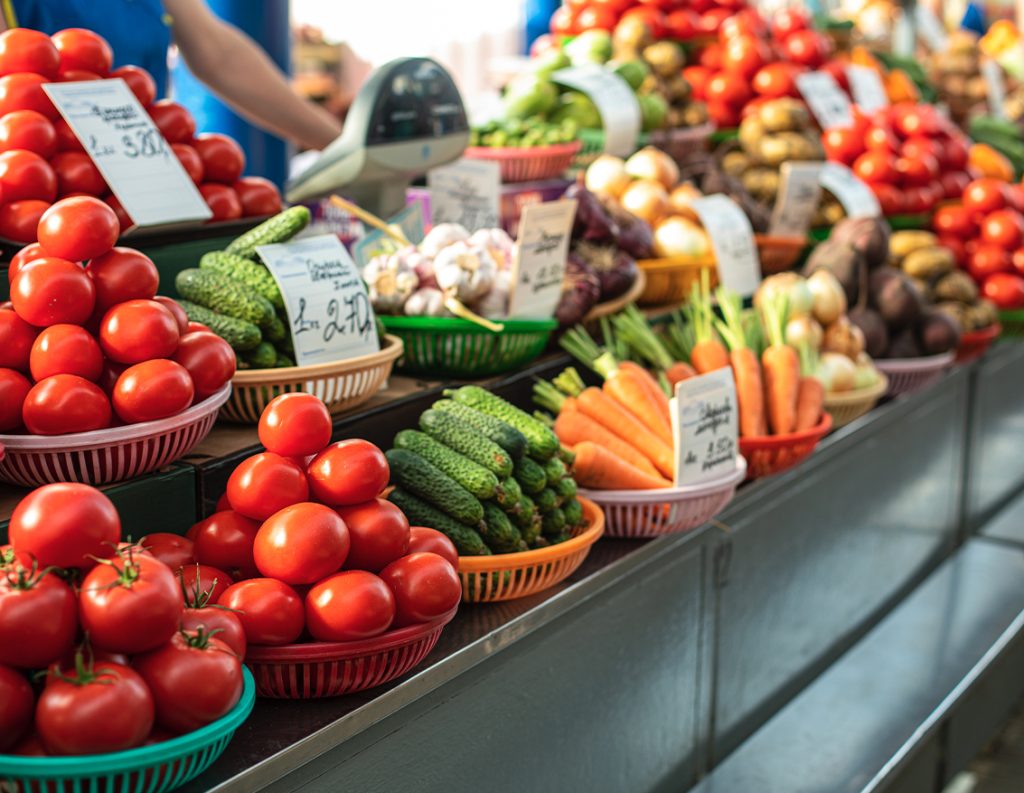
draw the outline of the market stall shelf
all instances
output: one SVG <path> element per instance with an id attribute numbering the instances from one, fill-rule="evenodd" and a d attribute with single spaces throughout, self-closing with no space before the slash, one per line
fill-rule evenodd
<path id="1" fill-rule="evenodd" d="M 943 354 L 910 359 L 884 359 L 876 361 L 877 368 L 888 377 L 889 383 L 888 396 L 897 396 L 914 393 L 928 387 L 940 379 L 944 371 L 954 363 L 957 351 L 951 351 Z"/>
<path id="2" fill-rule="evenodd" d="M 740 437 L 740 449 L 747 462 L 747 479 L 756 479 L 779 473 L 793 467 L 811 455 L 819 442 L 833 427 L 833 417 L 827 411 L 816 426 L 808 430 L 782 435 L 759 437 Z"/>

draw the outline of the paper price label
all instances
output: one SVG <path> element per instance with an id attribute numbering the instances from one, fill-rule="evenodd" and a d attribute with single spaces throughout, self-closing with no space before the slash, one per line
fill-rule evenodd
<path id="1" fill-rule="evenodd" d="M 880 77 L 875 70 L 864 66 L 853 65 L 845 67 L 854 101 L 864 113 L 872 113 L 889 105 L 888 95 Z"/>
<path id="2" fill-rule="evenodd" d="M 709 237 L 716 257 L 719 279 L 723 286 L 745 297 L 751 296 L 756 290 L 761 280 L 761 268 L 753 231 L 749 219 L 739 206 L 730 198 L 721 193 L 694 200 L 691 204 Z"/>
<path id="3" fill-rule="evenodd" d="M 378 229 L 373 229 L 355 243 L 352 247 L 352 255 L 361 271 L 375 255 L 394 253 L 402 247 L 396 240 Z M 424 217 L 422 201 L 417 201 L 402 210 L 387 221 L 390 226 L 397 226 L 411 243 L 417 245 L 424 239 Z"/>
<path id="4" fill-rule="evenodd" d="M 770 225 L 770 234 L 777 236 L 804 236 L 811 225 L 821 197 L 820 173 L 822 166 L 822 162 L 785 162 L 780 169 L 780 188 Z"/>
<path id="5" fill-rule="evenodd" d="M 432 221 L 434 225 L 447 222 L 458 223 L 471 231 L 500 226 L 500 166 L 497 162 L 463 159 L 454 163 L 433 169 L 427 173 L 427 183 L 430 194 Z"/>
<path id="6" fill-rule="evenodd" d="M 900 13 L 893 26 L 891 38 L 893 54 L 902 57 L 913 57 L 915 46 L 915 34 L 914 27 L 906 13 Z"/>
<path id="7" fill-rule="evenodd" d="M 818 123 L 823 130 L 840 127 L 847 127 L 853 124 L 852 110 L 849 100 L 832 75 L 823 71 L 801 73 L 796 76 L 797 87 Z"/>
<path id="8" fill-rule="evenodd" d="M 881 208 L 876 197 L 869 187 L 846 166 L 839 163 L 827 162 L 822 165 L 820 176 L 820 185 L 831 193 L 843 206 L 846 216 L 851 218 L 862 217 L 876 217 L 881 215 Z"/>
<path id="9" fill-rule="evenodd" d="M 183 222 L 209 219 L 212 214 L 204 199 L 147 113 L 122 79 L 44 84 L 43 88 L 81 143 L 112 190 L 134 222 L 140 226 L 164 226 Z"/>
<path id="10" fill-rule="evenodd" d="M 328 234 L 258 247 L 257 251 L 281 290 L 288 313 L 296 363 L 302 365 L 338 361 L 376 352 L 380 347 L 375 318 L 366 288 L 353 261 L 336 235 Z"/>
<path id="11" fill-rule="evenodd" d="M 932 10 L 927 6 L 917 3 L 914 7 L 914 22 L 918 36 L 930 50 L 939 54 L 947 51 L 949 47 L 949 39 L 944 26 Z"/>
<path id="12" fill-rule="evenodd" d="M 676 384 L 674 397 L 671 401 L 671 415 L 675 446 L 675 484 L 679 486 L 696 484 L 723 476 L 735 470 L 738 450 L 738 414 L 735 384 L 731 368 L 726 368 L 684 380 Z"/>
<path id="13" fill-rule="evenodd" d="M 551 319 L 560 299 L 571 233 L 577 203 L 574 199 L 526 206 L 521 217 L 509 295 L 509 318 Z"/>
<path id="14" fill-rule="evenodd" d="M 605 137 L 604 151 L 617 156 L 627 157 L 635 151 L 638 137 L 642 128 L 642 116 L 638 100 L 628 83 L 616 74 L 595 64 L 560 70 L 552 74 L 552 81 L 577 90 L 589 97 L 595 104 L 601 117 Z"/>
<path id="15" fill-rule="evenodd" d="M 1003 70 L 999 63 L 989 58 L 981 58 L 981 71 L 985 81 L 987 89 L 989 114 L 1003 119 L 1007 118 L 1004 104 L 1006 97 L 1006 87 Z"/>

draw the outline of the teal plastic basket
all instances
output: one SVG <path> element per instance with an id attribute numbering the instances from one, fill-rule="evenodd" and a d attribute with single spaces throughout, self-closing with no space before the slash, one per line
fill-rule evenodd
<path id="1" fill-rule="evenodd" d="M 104 755 L 28 757 L 0 754 L 0 780 L 21 793 L 161 793 L 175 789 L 191 781 L 208 768 L 222 754 L 237 729 L 251 713 L 255 700 L 255 681 L 248 669 L 243 668 L 244 683 L 242 695 L 233 709 L 222 718 L 194 732 L 152 745 Z"/>
<path id="2" fill-rule="evenodd" d="M 557 326 L 556 320 L 498 320 L 505 328 L 500 332 L 493 332 L 470 321 L 458 318 L 438 318 L 395 316 L 380 316 L 388 332 L 402 338 L 405 351 L 396 368 L 402 373 L 438 378 L 477 378 L 514 371 L 538 357 L 544 350 L 552 332 Z"/>

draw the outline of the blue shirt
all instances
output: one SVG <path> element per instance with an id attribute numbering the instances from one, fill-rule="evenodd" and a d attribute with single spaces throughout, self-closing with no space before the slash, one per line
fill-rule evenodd
<path id="1" fill-rule="evenodd" d="M 50 34 L 62 29 L 74 27 L 90 29 L 104 37 L 113 49 L 115 67 L 132 64 L 143 67 L 153 75 L 157 85 L 157 97 L 165 96 L 168 77 L 167 54 L 171 39 L 161 0 L 4 0 L 5 12 L 8 5 L 13 8 L 16 20 L 7 19 L 8 25 L 35 29 Z"/>

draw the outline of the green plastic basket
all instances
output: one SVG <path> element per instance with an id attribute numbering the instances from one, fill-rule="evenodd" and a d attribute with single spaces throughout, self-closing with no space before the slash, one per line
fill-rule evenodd
<path id="1" fill-rule="evenodd" d="M 236 730 L 251 713 L 255 700 L 255 682 L 249 670 L 243 668 L 244 684 L 242 695 L 233 709 L 222 718 L 194 732 L 152 745 L 104 755 L 31 757 L 0 755 L 0 779 L 21 793 L 160 793 L 175 789 L 194 779 L 211 765 L 223 752 Z"/>
<path id="2" fill-rule="evenodd" d="M 738 128 L 720 128 L 711 133 L 710 138 L 710 144 L 715 145 L 734 141 L 739 139 L 739 135 Z"/>
<path id="3" fill-rule="evenodd" d="M 919 213 L 917 214 L 907 214 L 886 216 L 893 231 L 908 230 L 929 230 L 931 221 L 931 213 Z"/>
<path id="4" fill-rule="evenodd" d="M 1005 310 L 999 311 L 999 321 L 1002 327 L 1001 336 L 1024 336 L 1024 309 L 1019 309 L 1015 310 Z"/>
<path id="5" fill-rule="evenodd" d="M 382 316 L 381 320 L 388 332 L 400 337 L 404 344 L 404 353 L 398 364 L 398 370 L 405 373 L 432 377 L 480 377 L 500 374 L 515 370 L 539 356 L 543 351 L 553 330 L 558 326 L 556 320 L 501 320 L 505 330 L 495 333 L 465 319 L 392 316 Z"/>

